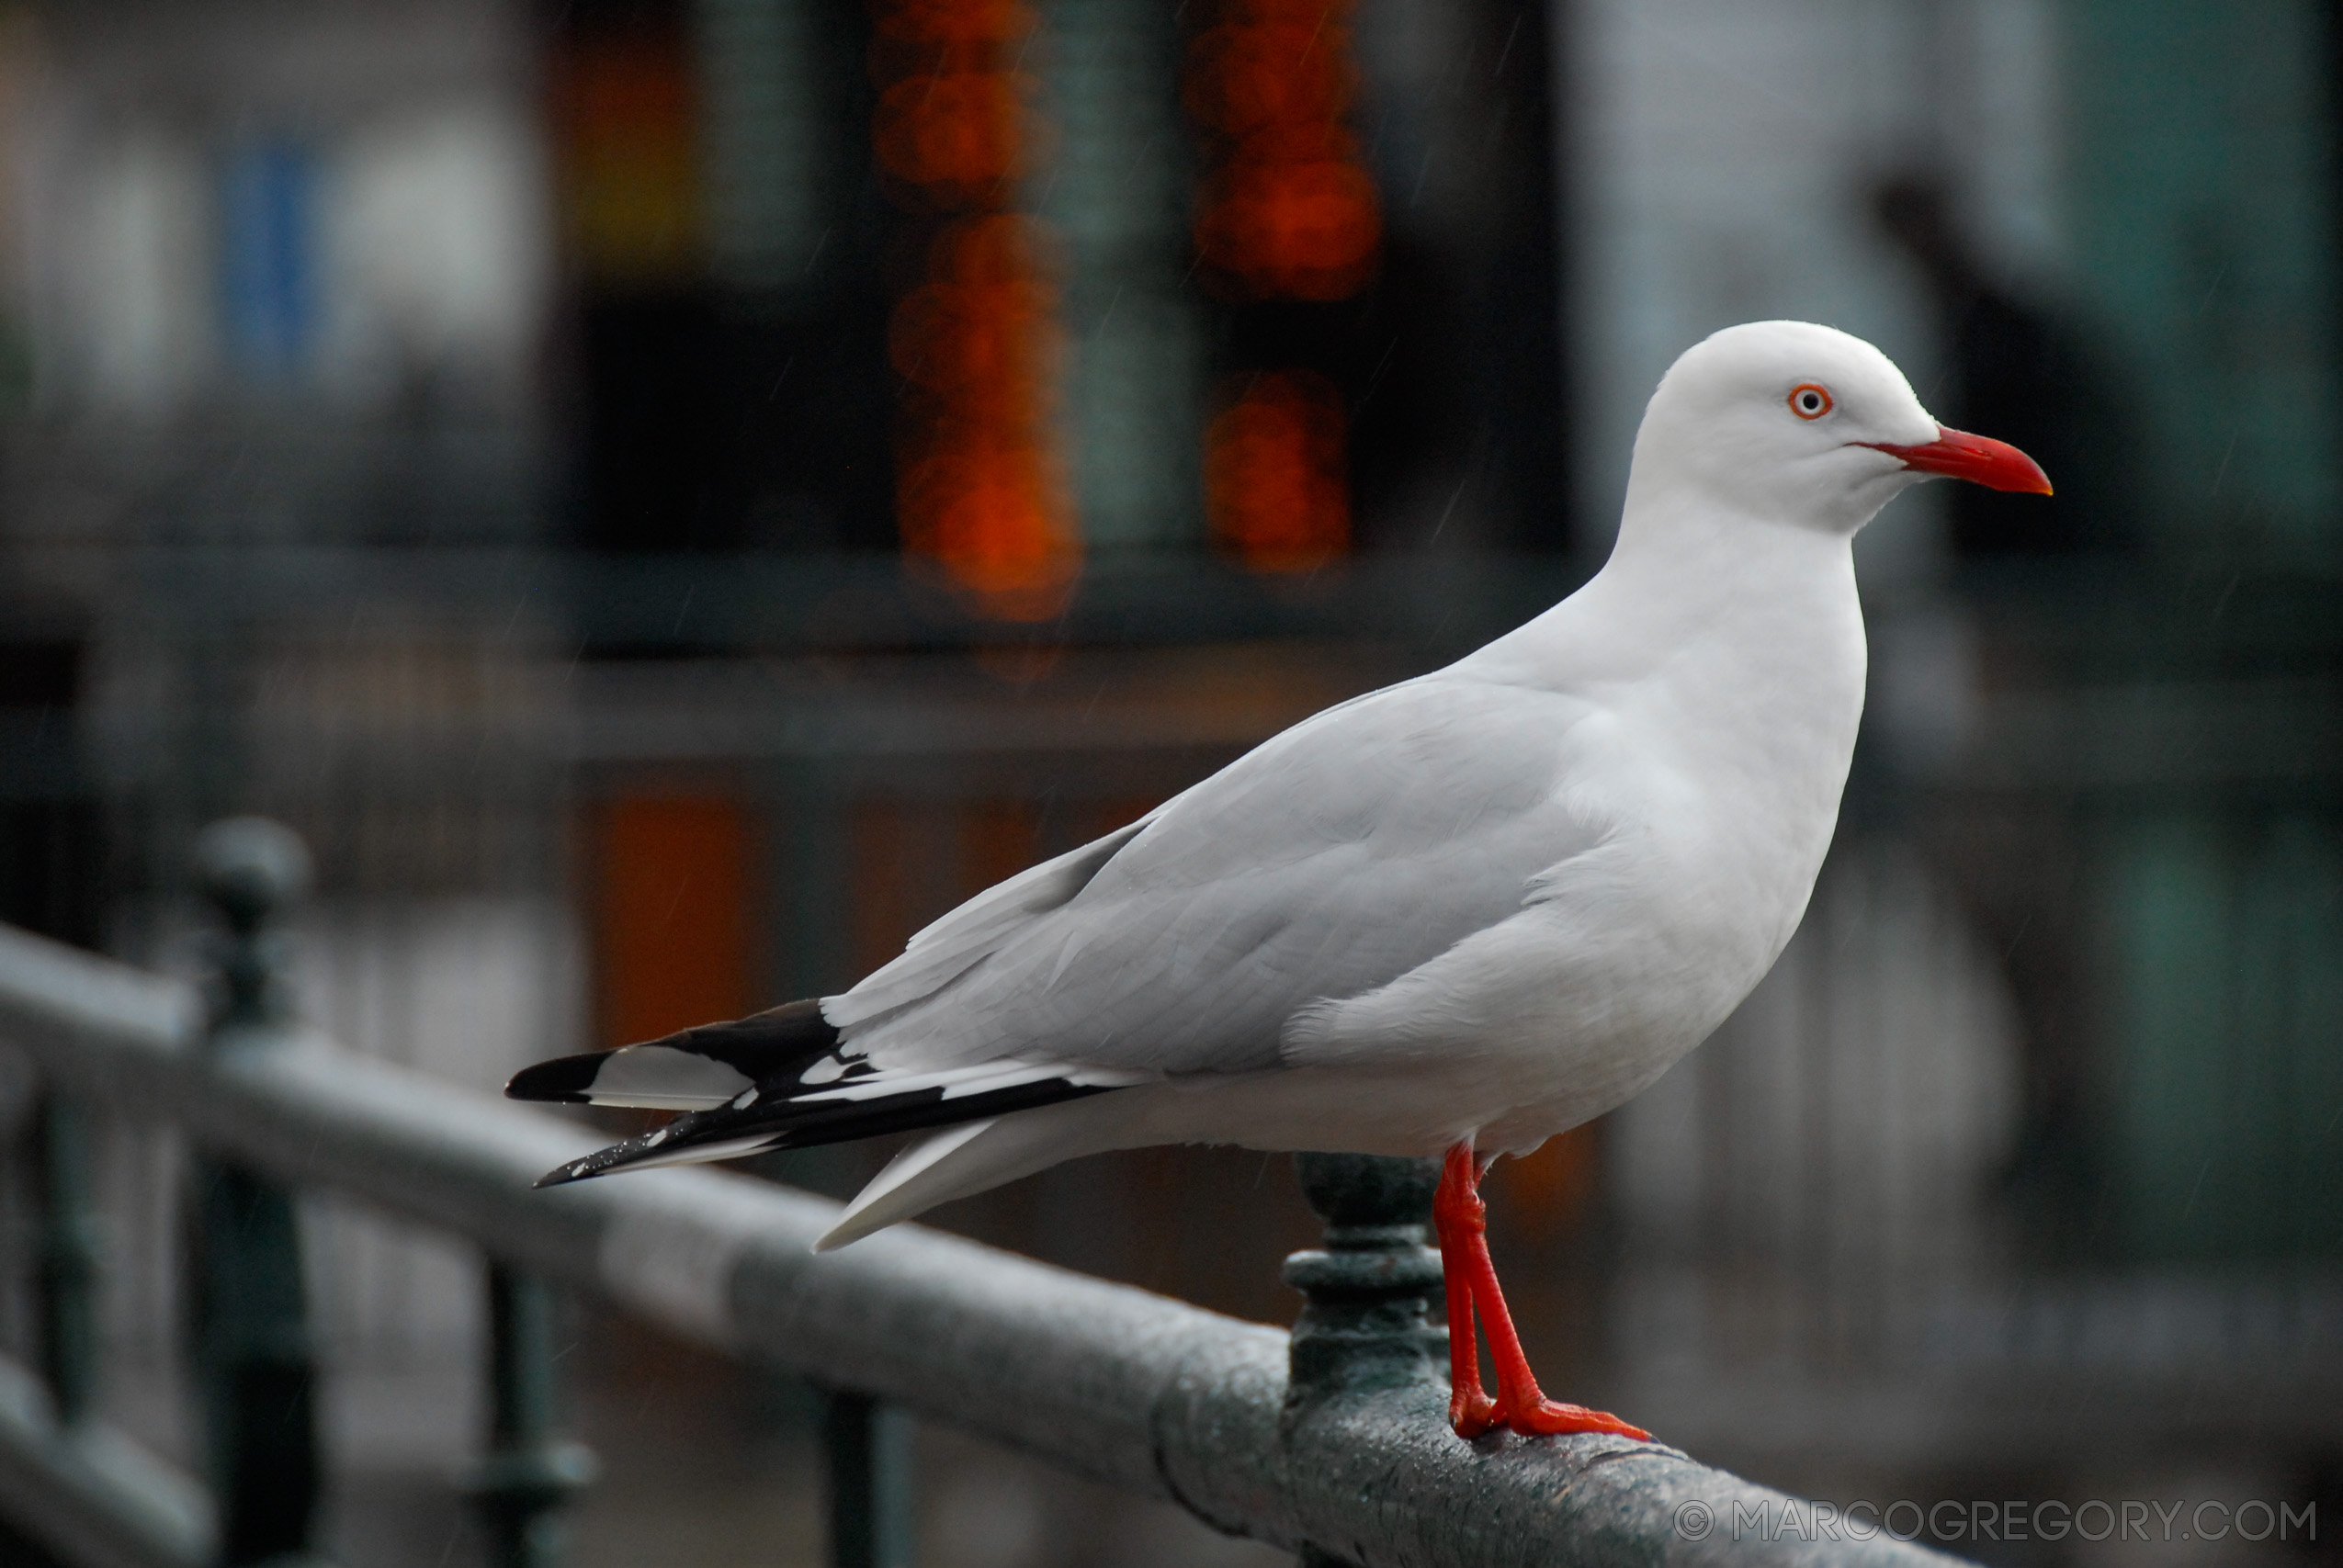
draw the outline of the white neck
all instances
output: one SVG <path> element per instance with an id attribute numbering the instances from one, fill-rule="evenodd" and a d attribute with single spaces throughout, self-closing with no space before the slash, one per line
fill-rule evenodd
<path id="1" fill-rule="evenodd" d="M 1848 536 L 1721 512 L 1714 503 L 1681 496 L 1649 497 L 1650 504 L 1632 508 L 1604 569 L 1568 599 L 1465 661 L 1481 677 L 1573 692 L 1601 701 L 1600 688 L 1708 670 L 1714 693 L 1722 700 L 1745 703 L 1753 693 L 1822 700 L 1828 693 L 1860 704 L 1865 648 Z"/>
<path id="2" fill-rule="evenodd" d="M 1848 536 L 1721 513 L 1712 502 L 1671 505 L 1654 496 L 1634 510 L 1604 570 L 1566 602 L 1465 661 L 1458 673 L 1568 693 L 1616 716 L 1623 739 L 1706 795 L 1730 799 L 1769 825 L 1765 832 L 1792 861 L 1817 863 L 1831 834 L 1862 713 L 1868 656 Z"/>

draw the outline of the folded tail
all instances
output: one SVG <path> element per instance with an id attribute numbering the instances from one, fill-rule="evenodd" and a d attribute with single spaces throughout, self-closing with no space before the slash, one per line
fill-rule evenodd
<path id="1" fill-rule="evenodd" d="M 552 1186 L 628 1168 L 710 1161 L 985 1120 L 1149 1081 L 1147 1074 L 1009 1057 L 933 1069 L 878 1066 L 845 1045 L 812 999 L 729 1022 L 707 1025 L 615 1051 L 559 1058 L 526 1068 L 507 1085 L 506 1096 L 519 1100 L 683 1111 L 673 1122 L 548 1172 L 536 1185 Z"/>
<path id="2" fill-rule="evenodd" d="M 813 1245 L 816 1252 L 828 1252 L 913 1216 L 939 1203 L 983 1190 L 1075 1157 L 1157 1140 L 1148 1122 L 1148 1097 L 1134 1095 L 1057 1104 L 1024 1114 L 945 1128 L 909 1145 L 851 1201 L 833 1226 Z"/>

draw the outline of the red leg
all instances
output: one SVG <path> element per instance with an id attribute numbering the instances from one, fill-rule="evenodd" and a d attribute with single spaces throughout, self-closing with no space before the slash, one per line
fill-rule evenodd
<path id="1" fill-rule="evenodd" d="M 1472 1242 L 1484 1229 L 1485 1206 L 1477 1197 L 1471 1145 L 1462 1142 L 1449 1150 L 1434 1200 L 1433 1221 L 1443 1257 L 1450 1343 L 1452 1383 L 1451 1423 L 1461 1437 L 1473 1438 L 1497 1425 L 1496 1404 L 1482 1389 L 1471 1292 L 1471 1272 L 1465 1260 Z"/>
<path id="2" fill-rule="evenodd" d="M 1477 1192 L 1478 1173 L 1469 1144 L 1458 1144 L 1449 1151 L 1434 1208 L 1435 1224 L 1442 1243 L 1452 1338 L 1452 1420 L 1460 1436 L 1472 1437 L 1498 1424 L 1525 1434 L 1602 1432 L 1647 1440 L 1649 1434 L 1610 1415 L 1545 1399 L 1538 1386 L 1503 1299 L 1486 1241 L 1485 1206 Z M 1499 1386 L 1494 1403 L 1481 1392 L 1471 1319 L 1476 1307 L 1488 1331 Z"/>

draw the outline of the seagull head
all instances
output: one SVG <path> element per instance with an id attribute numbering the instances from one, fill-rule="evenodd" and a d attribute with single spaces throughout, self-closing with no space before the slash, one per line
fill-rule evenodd
<path id="1" fill-rule="evenodd" d="M 1896 366 L 1873 345 L 1842 332 L 1812 323 L 1776 321 L 1743 324 L 1720 331 L 1686 351 L 1669 370 L 1650 401 L 1636 442 L 1631 490 L 1692 491 L 1697 499 L 1721 510 L 1851 536 L 1907 485 L 1935 476 L 1959 478 L 1996 489 L 2048 495 L 2052 487 L 2039 466 L 2013 446 L 1943 427 L 1929 414 Z"/>

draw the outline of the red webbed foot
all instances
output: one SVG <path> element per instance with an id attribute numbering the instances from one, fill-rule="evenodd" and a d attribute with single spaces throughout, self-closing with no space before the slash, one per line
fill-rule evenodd
<path id="1" fill-rule="evenodd" d="M 1496 1422 L 1524 1435 L 1563 1435 L 1595 1433 L 1619 1436 L 1644 1441 L 1651 1441 L 1651 1434 L 1610 1414 L 1542 1398 L 1525 1408 L 1499 1411 Z"/>

